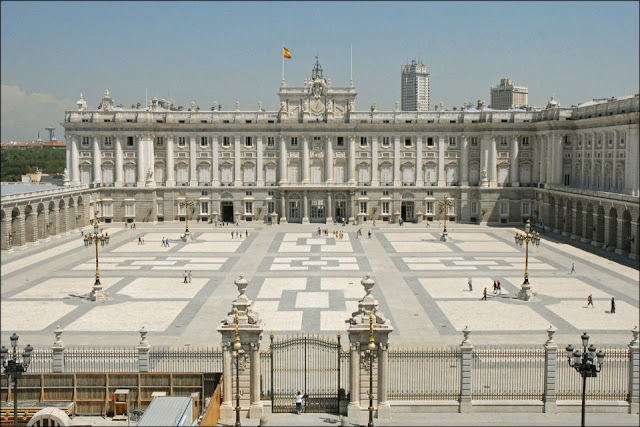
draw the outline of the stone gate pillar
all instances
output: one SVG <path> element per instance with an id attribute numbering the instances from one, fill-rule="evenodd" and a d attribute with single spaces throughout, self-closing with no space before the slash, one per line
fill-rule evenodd
<path id="1" fill-rule="evenodd" d="M 545 413 L 557 413 L 557 393 L 556 389 L 558 360 L 557 353 L 558 348 L 552 337 L 557 330 L 557 329 L 551 325 L 547 330 L 548 338 L 544 345 L 545 353 L 545 370 L 544 393 L 543 400 Z"/>
<path id="2" fill-rule="evenodd" d="M 382 314 L 378 308 L 379 304 L 370 293 L 375 284 L 369 272 L 361 282 L 366 294 L 358 304 L 358 311 L 354 312 L 350 321 L 350 326 L 348 332 L 351 351 L 350 388 L 351 397 L 348 407 L 348 418 L 354 421 L 360 418 L 363 414 L 360 404 L 360 362 L 368 363 L 369 359 L 368 353 L 371 342 L 375 346 L 373 363 L 377 365 L 377 389 L 374 393 L 374 400 L 378 401 L 377 414 L 378 419 L 389 419 L 391 415 L 391 410 L 388 398 L 388 383 L 389 379 L 388 366 L 388 336 L 393 330 L 389 322 Z"/>
<path id="3" fill-rule="evenodd" d="M 640 394 L 640 356 L 638 336 L 639 334 L 637 325 L 632 331 L 633 339 L 629 345 L 629 396 L 628 394 L 629 410 L 629 414 L 638 414 L 639 410 Z"/>
<path id="4" fill-rule="evenodd" d="M 237 360 L 240 388 L 240 407 L 245 416 L 254 419 L 258 419 L 262 416 L 263 408 L 260 398 L 260 358 L 259 349 L 263 331 L 262 322 L 258 313 L 252 310 L 252 302 L 244 293 L 249 283 L 241 273 L 239 278 L 234 282 L 238 289 L 239 295 L 232 303 L 232 308 L 218 330 L 222 336 L 223 360 L 223 401 L 220 408 L 220 419 L 235 419 L 236 367 L 236 356 Z M 238 341 L 240 349 L 237 353 L 234 346 Z"/>
<path id="5" fill-rule="evenodd" d="M 64 353 L 66 346 L 61 338 L 63 331 L 58 325 L 55 331 L 54 329 L 54 333 L 56 340 L 51 348 L 53 353 L 53 358 L 52 371 L 55 373 L 61 373 L 65 372 Z"/>

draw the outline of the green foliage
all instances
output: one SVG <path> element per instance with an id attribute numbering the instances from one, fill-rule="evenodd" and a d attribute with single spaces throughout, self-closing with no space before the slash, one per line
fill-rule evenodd
<path id="1" fill-rule="evenodd" d="M 31 172 L 35 172 L 38 167 L 42 173 L 52 174 L 64 172 L 66 160 L 66 150 L 48 147 L 40 149 L 24 149 L 12 148 L 0 150 L 0 180 L 4 182 L 21 181 L 21 175 Z"/>

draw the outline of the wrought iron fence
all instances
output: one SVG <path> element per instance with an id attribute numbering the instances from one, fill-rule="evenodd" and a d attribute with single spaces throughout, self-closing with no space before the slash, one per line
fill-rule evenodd
<path id="1" fill-rule="evenodd" d="M 64 356 L 65 372 L 138 372 L 138 352 L 136 347 L 67 347 L 64 352 Z"/>
<path id="2" fill-rule="evenodd" d="M 264 351 L 260 353 L 260 390 L 261 400 L 271 400 L 271 355 L 270 351 Z"/>
<path id="3" fill-rule="evenodd" d="M 351 368 L 350 363 L 350 351 L 341 351 L 340 356 L 340 388 L 344 390 L 344 396 L 341 396 L 341 399 L 349 395 L 350 391 L 350 372 Z"/>
<path id="4" fill-rule="evenodd" d="M 152 347 L 149 353 L 149 372 L 190 372 L 213 373 L 222 372 L 222 352 L 220 349 L 211 347 L 182 347 L 178 348 L 160 347 Z"/>
<path id="5" fill-rule="evenodd" d="M 53 352 L 51 349 L 43 348 L 34 348 L 31 357 L 30 363 L 27 369 L 27 373 L 48 373 L 53 372 Z M 23 361 L 22 353 L 18 351 L 18 363 L 22 363 Z"/>
<path id="6" fill-rule="evenodd" d="M 602 350 L 606 353 L 602 369 L 598 376 L 587 379 L 586 398 L 590 400 L 627 400 L 629 392 L 629 351 L 627 347 L 617 346 L 602 346 Z M 557 391 L 557 400 L 582 400 L 582 377 L 575 369 L 569 366 L 564 347 L 558 347 Z"/>
<path id="7" fill-rule="evenodd" d="M 520 347 L 516 348 L 492 347 L 481 347 L 475 348 L 472 354 L 472 399 L 481 400 L 493 399 L 542 400 L 544 392 L 544 376 L 545 354 L 544 347 Z"/>
<path id="8" fill-rule="evenodd" d="M 389 400 L 437 400 L 458 399 L 460 394 L 461 356 L 460 348 L 452 347 L 437 348 L 389 350 L 389 383 L 388 396 Z"/>

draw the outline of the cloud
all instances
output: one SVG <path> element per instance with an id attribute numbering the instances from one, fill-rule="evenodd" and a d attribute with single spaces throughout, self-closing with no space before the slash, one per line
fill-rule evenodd
<path id="1" fill-rule="evenodd" d="M 34 92 L 26 93 L 21 87 L 0 83 L 1 114 L 0 119 L 2 124 L 1 131 L 1 141 L 28 141 L 35 140 L 39 131 L 43 140 L 48 139 L 48 132 L 44 129 L 49 126 L 55 127 L 55 133 L 58 140 L 64 140 L 64 129 L 58 124 L 64 121 L 64 111 L 73 109 L 75 102 L 70 99 L 60 99 L 51 94 Z"/>

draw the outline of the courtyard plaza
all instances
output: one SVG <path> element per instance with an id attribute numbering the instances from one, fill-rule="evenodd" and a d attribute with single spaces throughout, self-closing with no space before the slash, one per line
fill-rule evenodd
<path id="1" fill-rule="evenodd" d="M 346 337 L 349 319 L 365 293 L 360 282 L 369 271 L 377 283 L 372 292 L 393 329 L 389 342 L 396 347 L 459 345 L 464 327 L 469 326 L 473 345 L 511 344 L 543 345 L 550 324 L 559 329 L 554 339 L 561 345 L 578 343 L 580 334 L 587 330 L 596 345 L 627 345 L 639 316 L 637 261 L 618 259 L 615 254 L 594 248 L 572 246 L 561 237 L 542 235 L 539 247 L 529 244 L 529 278 L 534 296 L 529 302 L 516 299 L 524 276 L 525 250 L 514 243 L 515 226 L 496 227 L 449 223 L 447 242 L 439 240 L 443 225 L 371 223 L 357 224 L 288 224 L 268 225 L 250 222 L 222 227 L 196 222 L 188 224 L 194 240 L 183 242 L 184 223 L 138 223 L 135 230 L 120 223 L 101 224 L 110 237 L 110 244 L 99 248 L 100 279 L 108 301 L 91 303 L 86 297 L 95 282 L 95 247 L 85 247 L 79 231 L 18 251 L 2 254 L 1 332 L 4 342 L 13 331 L 34 347 L 51 347 L 56 327 L 64 330 L 64 342 L 70 345 L 137 345 L 141 326 L 148 330 L 150 345 L 175 346 L 219 346 L 222 338 L 216 330 L 226 316 L 238 292 L 234 282 L 242 273 L 250 282 L 246 292 L 264 322 L 263 349 L 269 344 L 268 335 L 285 336 L 309 334 Z M 492 281 L 501 281 L 501 294 L 493 294 Z M 193 272 L 191 283 L 183 283 L 185 270 Z M 615 297 L 616 313 L 610 313 L 610 298 Z M 594 307 L 587 307 L 587 295 L 593 295 Z M 162 238 L 170 238 L 169 247 L 161 245 Z M 487 301 L 481 301 L 483 288 L 487 288 Z M 327 236 L 317 233 L 318 227 L 329 231 Z M 343 232 L 342 239 L 333 237 L 333 231 Z M 473 290 L 469 290 L 467 279 L 472 278 Z M 138 244 L 138 236 L 144 236 L 145 244 Z M 570 273 L 573 262 L 577 272 Z"/>

